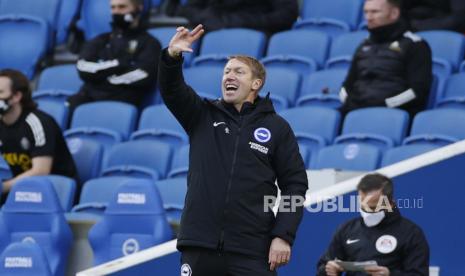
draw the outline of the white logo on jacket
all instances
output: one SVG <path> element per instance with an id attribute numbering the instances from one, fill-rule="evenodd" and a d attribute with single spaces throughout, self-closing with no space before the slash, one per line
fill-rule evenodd
<path id="1" fill-rule="evenodd" d="M 260 127 L 262 128 L 257 128 L 254 132 L 254 137 L 258 142 L 265 143 L 269 141 L 270 141 L 271 137 L 271 132 L 266 128 Z"/>
<path id="2" fill-rule="evenodd" d="M 181 266 L 181 276 L 191 276 L 192 274 L 192 270 L 189 264 L 186 263 Z"/>
<path id="3" fill-rule="evenodd" d="M 376 242 L 376 247 L 377 251 L 383 254 L 388 254 L 394 251 L 397 246 L 397 240 L 394 236 L 390 235 L 384 235 L 380 237 L 379 237 Z"/>

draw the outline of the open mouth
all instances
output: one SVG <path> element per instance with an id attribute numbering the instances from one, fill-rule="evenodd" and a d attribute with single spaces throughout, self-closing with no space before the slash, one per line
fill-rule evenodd
<path id="1" fill-rule="evenodd" d="M 225 87 L 227 92 L 234 92 L 238 90 L 238 86 L 234 84 L 226 84 Z"/>

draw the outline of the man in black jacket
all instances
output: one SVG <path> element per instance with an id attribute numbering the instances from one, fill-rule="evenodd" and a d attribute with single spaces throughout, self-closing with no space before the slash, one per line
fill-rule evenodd
<path id="1" fill-rule="evenodd" d="M 158 58 L 161 48 L 160 43 L 146 31 L 141 21 L 142 11 L 143 11 L 142 0 L 111 0 L 112 24 L 112 32 L 100 35 L 85 44 L 81 52 L 77 65 L 78 72 L 84 83 L 79 92 L 67 99 L 71 111 L 81 104 L 89 102 L 108 100 L 126 102 L 138 106 L 142 103 L 146 96 L 155 89 L 158 64 Z"/>
<path id="2" fill-rule="evenodd" d="M 244 0 L 188 0 L 186 4 L 179 7 L 177 15 L 186 17 L 193 26 L 201 23 L 205 27 L 206 31 L 211 31 L 226 28 L 249 28 L 259 30 L 269 34 L 290 29 L 298 16 L 298 0 L 256 0 L 252 1 Z"/>
<path id="3" fill-rule="evenodd" d="M 203 35 L 203 27 L 200 25 L 190 32 L 185 27 L 179 27 L 168 48 L 162 51 L 159 70 L 159 82 L 162 96 L 167 106 L 185 129 L 190 139 L 190 154 L 188 188 L 177 246 L 182 253 L 182 275 L 245 275 L 276 275 L 275 268 L 289 262 L 291 247 L 303 213 L 302 202 L 308 186 L 306 173 L 293 132 L 286 121 L 276 114 L 268 97 L 262 98 L 257 96 L 265 80 L 265 69 L 256 59 L 244 56 L 231 57 L 224 70 L 222 85 L 223 96 L 221 100 L 209 101 L 201 98 L 184 82 L 182 72 L 182 52 L 190 52 L 192 43 Z M 292 205 L 290 209 L 279 211 L 276 217 L 267 207 L 268 198 L 277 195 L 276 179 L 284 201 Z"/>
<path id="4" fill-rule="evenodd" d="M 427 43 L 418 36 L 408 31 L 405 24 L 400 18 L 400 0 L 366 0 L 364 10 L 370 34 L 369 38 L 362 43 L 356 51 L 349 71 L 340 93 L 340 97 L 343 104 L 341 110 L 344 114 L 355 109 L 374 106 L 381 106 L 405 109 L 412 116 L 426 107 L 432 80 L 432 62 L 431 51 Z"/>
<path id="5" fill-rule="evenodd" d="M 361 262 L 368 261 L 376 261 L 377 265 L 366 266 L 364 272 L 345 271 L 347 276 L 370 275 L 374 276 L 415 275 L 427 276 L 429 268 L 429 246 L 421 228 L 401 215 L 394 203 L 392 180 L 383 175 L 379 174 L 370 174 L 363 177 L 357 187 L 361 203 L 361 217 L 353 219 L 341 225 L 336 232 L 327 250 L 318 262 L 318 276 L 338 276 L 345 270 L 337 261 Z"/>

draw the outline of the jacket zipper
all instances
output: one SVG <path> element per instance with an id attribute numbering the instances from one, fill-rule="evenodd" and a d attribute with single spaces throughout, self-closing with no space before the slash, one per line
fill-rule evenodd
<path id="1" fill-rule="evenodd" d="M 237 159 L 237 155 L 240 136 L 241 132 L 242 124 L 242 114 L 239 118 L 239 128 L 238 128 L 236 136 L 234 145 L 233 158 L 227 188 L 225 202 L 225 204 L 223 212 L 223 219 L 225 216 L 226 211 L 229 201 L 229 196 L 232 183 L 232 180 L 234 172 L 235 164 Z M 220 238 L 218 244 L 218 251 L 222 252 L 223 251 L 224 241 L 224 222 L 221 229 Z"/>

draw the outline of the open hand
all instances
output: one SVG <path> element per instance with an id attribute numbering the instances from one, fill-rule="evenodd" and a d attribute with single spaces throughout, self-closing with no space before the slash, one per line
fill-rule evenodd
<path id="1" fill-rule="evenodd" d="M 179 56 L 183 52 L 193 52 L 192 47 L 191 49 L 192 44 L 202 36 L 204 32 L 203 26 L 199 23 L 191 32 L 186 28 L 181 26 L 176 29 L 176 34 L 172 38 L 169 44 L 168 48 L 168 52 L 171 57 Z"/>

